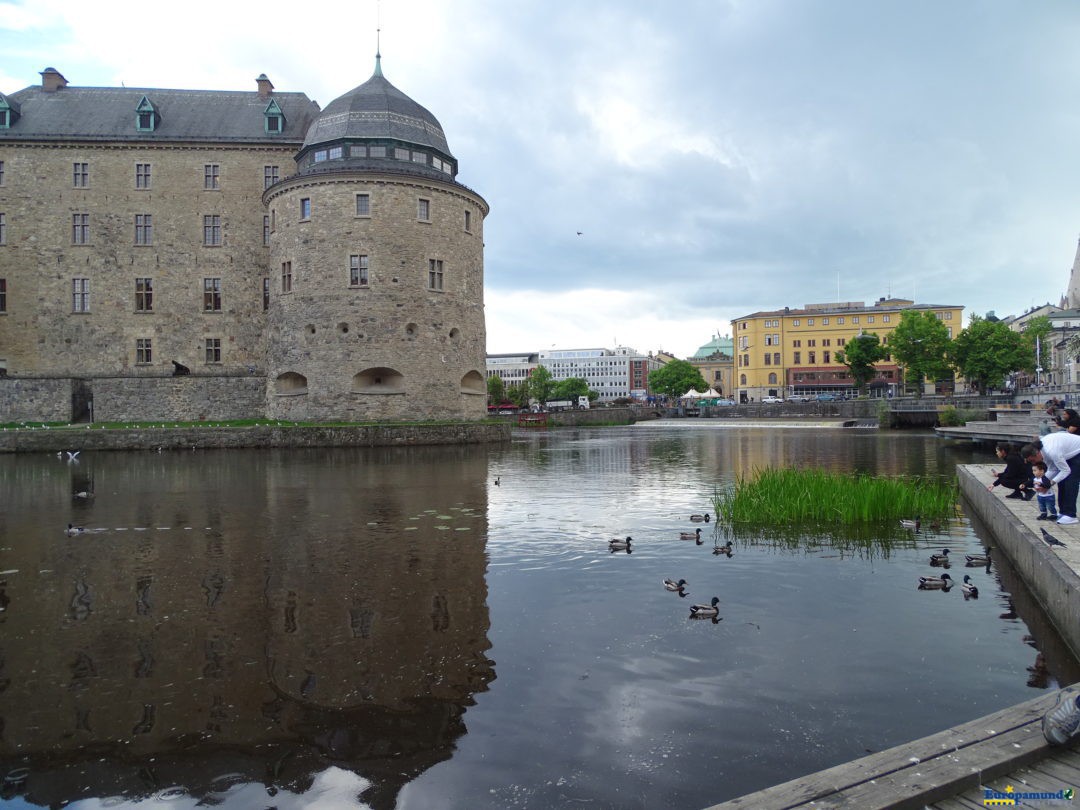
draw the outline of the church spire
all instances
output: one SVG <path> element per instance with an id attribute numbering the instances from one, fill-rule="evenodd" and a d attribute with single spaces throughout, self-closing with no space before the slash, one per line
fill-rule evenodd
<path id="1" fill-rule="evenodd" d="M 1071 309 L 1080 308 L 1080 243 L 1078 243 L 1077 251 L 1071 271 L 1065 301 L 1066 308 Z"/>
<path id="2" fill-rule="evenodd" d="M 381 54 L 380 41 L 381 29 L 377 29 L 377 40 L 376 61 L 375 65 L 374 76 L 383 77 L 381 66 Z"/>

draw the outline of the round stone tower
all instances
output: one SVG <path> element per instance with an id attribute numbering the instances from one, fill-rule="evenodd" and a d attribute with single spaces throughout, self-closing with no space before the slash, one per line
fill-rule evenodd
<path id="1" fill-rule="evenodd" d="M 385 80 L 377 54 L 375 72 L 368 81 L 330 103 L 312 125 L 296 158 L 297 173 L 270 186 L 262 196 L 270 217 L 270 274 L 264 284 L 267 303 L 267 413 L 272 419 L 367 420 L 481 419 L 486 413 L 486 339 L 483 306 L 483 222 L 489 208 L 484 198 L 456 181 L 458 166 L 436 117 Z"/>

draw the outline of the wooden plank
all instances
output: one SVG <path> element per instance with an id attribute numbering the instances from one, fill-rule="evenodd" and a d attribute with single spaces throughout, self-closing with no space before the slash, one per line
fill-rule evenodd
<path id="1" fill-rule="evenodd" d="M 982 795 L 980 792 L 978 802 L 967 800 L 961 796 L 954 797 L 945 799 L 926 806 L 935 810 L 983 810 L 984 806 L 981 800 Z"/>
<path id="2" fill-rule="evenodd" d="M 1046 774 L 1028 767 L 1024 767 L 985 783 L 985 787 L 1004 792 L 1009 786 L 1018 791 L 1033 792 L 1056 792 L 1066 786 Z"/>
<path id="3" fill-rule="evenodd" d="M 1054 693 L 1039 697 L 936 734 L 714 806 L 708 810 L 785 810 L 814 802 L 815 808 L 846 807 L 868 810 L 872 808 L 921 808 L 928 802 L 947 798 L 968 788 L 979 786 L 980 780 L 1006 773 L 1043 755 L 1048 747 L 1041 733 L 1040 721 L 1044 712 L 1053 705 Z"/>
<path id="4" fill-rule="evenodd" d="M 1050 776 L 1061 781 L 1064 786 L 1080 788 L 1080 767 L 1078 767 L 1079 757 L 1074 761 L 1065 761 L 1051 756 L 1047 756 L 1034 763 L 1033 767 Z"/>

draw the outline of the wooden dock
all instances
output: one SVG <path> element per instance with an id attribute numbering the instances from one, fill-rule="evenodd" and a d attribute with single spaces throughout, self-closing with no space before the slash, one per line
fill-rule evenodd
<path id="1" fill-rule="evenodd" d="M 716 805 L 707 810 L 792 810 L 796 808 L 859 810 L 963 810 L 999 806 L 1064 806 L 1072 803 L 1068 796 L 1023 799 L 1022 794 L 1056 794 L 1069 790 L 1080 796 L 1080 736 L 1068 747 L 1050 746 L 1041 732 L 1041 718 L 1055 704 L 1059 693 L 1056 689 L 1031 700 L 910 743 L 905 744 Z M 1066 548 L 1051 549 L 1040 540 L 1032 502 L 1004 498 L 1000 491 L 986 491 L 992 465 L 962 465 L 958 470 L 962 490 L 979 515 L 996 534 L 995 546 L 1012 560 L 1053 623 L 1064 632 L 1064 640 L 1077 639 L 1075 621 L 1080 580 L 1080 526 L 1054 526 L 1053 531 L 1067 542 Z M 1018 796 L 1014 802 L 997 796 Z"/>

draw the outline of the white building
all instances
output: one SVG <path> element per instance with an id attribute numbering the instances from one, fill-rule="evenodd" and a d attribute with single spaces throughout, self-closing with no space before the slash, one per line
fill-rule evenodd
<path id="1" fill-rule="evenodd" d="M 486 355 L 486 378 L 497 376 L 501 378 L 506 386 L 518 384 L 526 381 L 539 364 L 537 352 L 527 353 Z"/>
<path id="2" fill-rule="evenodd" d="M 645 355 L 630 347 L 618 347 L 614 349 L 597 348 L 541 351 L 539 355 L 539 363 L 548 369 L 554 380 L 559 381 L 571 378 L 582 378 L 587 382 L 589 389 L 597 392 L 601 402 L 624 398 L 644 399 L 648 394 L 648 374 L 662 366 L 662 362 L 651 354 Z"/>

